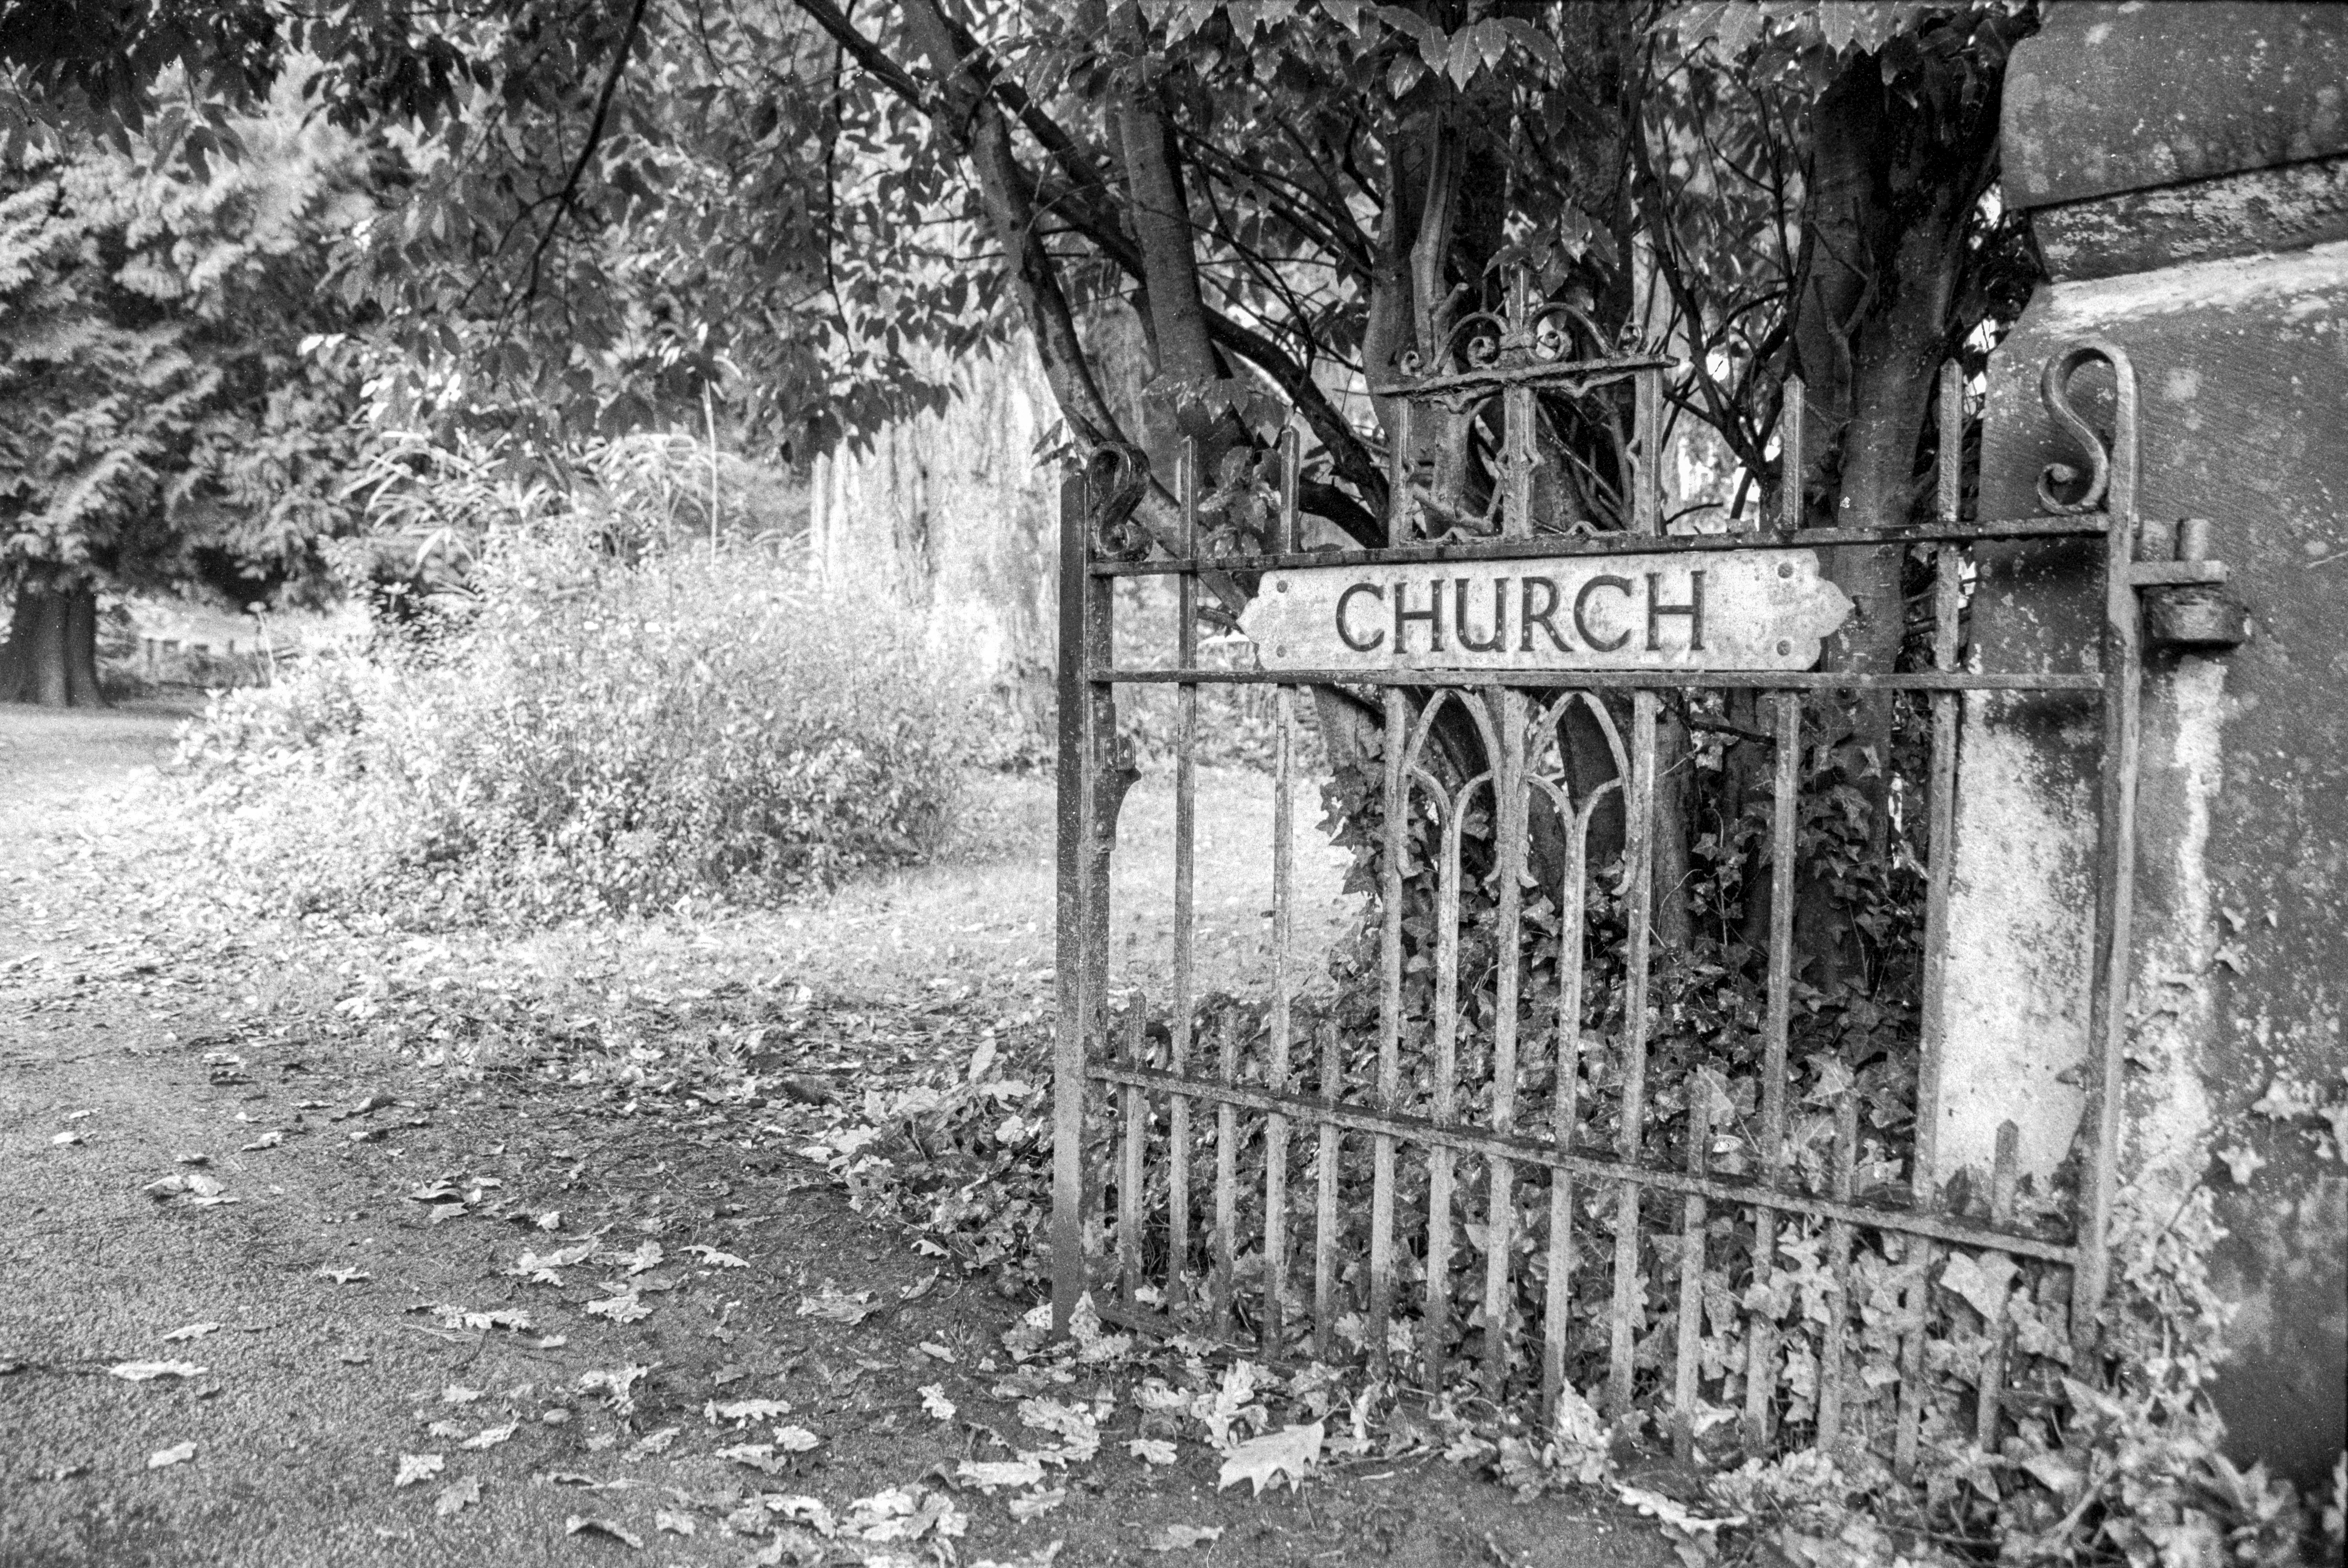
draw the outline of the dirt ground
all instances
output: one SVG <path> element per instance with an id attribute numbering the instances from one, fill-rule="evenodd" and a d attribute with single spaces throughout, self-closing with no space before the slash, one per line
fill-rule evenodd
<path id="1" fill-rule="evenodd" d="M 467 1068 L 422 1025 L 414 1050 L 366 1027 L 366 961 L 294 926 L 141 916 L 135 855 L 149 773 L 180 712 L 152 705 L 88 716 L 0 709 L 0 1565 L 909 1562 L 1113 1563 L 1663 1564 L 1676 1558 L 1654 1528 L 1605 1497 L 1553 1491 L 1528 1503 L 1424 1446 L 1320 1464 L 1298 1491 L 1217 1491 L 1218 1455 L 1187 1432 L 1162 1466 L 1130 1452 L 1145 1415 L 1114 1374 L 1013 1362 L 1001 1339 L 1028 1305 L 921 1254 L 906 1234 L 863 1219 L 759 1104 L 637 1091 L 608 1073 Z M 963 999 L 952 1020 L 1034 1018 L 1048 986 L 1048 844 L 1034 789 L 993 797 L 992 846 L 963 862 L 753 921 L 624 938 L 633 962 L 669 951 L 681 966 L 904 1008 L 908 992 Z M 1021 1417 L 1038 1393 L 1086 1407 L 1097 1419 L 1099 1450 L 1051 1481 L 1062 1497 L 1023 1520 L 958 1471 L 1038 1446 Z M 1255 889 L 1232 883 L 1223 949 L 1240 969 L 1262 960 Z M 499 963 L 564 965 L 623 939 L 574 935 L 506 951 Z M 1025 917 L 966 919 L 971 877 L 1034 893 Z M 816 1502 L 841 1521 L 909 1518 L 910 1540 L 812 1527 Z M 1180 1547 L 1168 1527 L 1220 1532 Z M 1135 951 L 1150 918 L 1137 897 Z"/>

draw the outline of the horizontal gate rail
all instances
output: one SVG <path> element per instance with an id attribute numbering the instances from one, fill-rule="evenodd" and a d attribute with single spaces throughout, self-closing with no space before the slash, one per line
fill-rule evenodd
<path id="1" fill-rule="evenodd" d="M 1303 1094 L 1277 1092 L 1156 1069 L 1096 1063 L 1086 1076 L 1102 1083 L 1201 1100 L 1390 1138 L 1423 1148 L 1441 1148 L 1531 1164 L 1604 1182 L 1618 1182 L 1743 1206 L 1765 1204 L 1776 1209 L 2071 1266 L 2076 1262 L 2076 1245 L 1916 1209 L 1816 1196 L 1754 1183 L 1575 1153 L 1543 1139 L 1492 1132 Z"/>
<path id="2" fill-rule="evenodd" d="M 1696 534 L 1549 534 L 1345 551 L 1287 551 L 1266 554 L 1093 561 L 1086 569 L 1097 578 L 1192 574 L 1201 571 L 1250 572 L 1337 566 L 1418 565 L 1557 558 L 1728 552 L 1769 548 L 1989 542 L 2104 538 L 2107 521 L 2099 514 L 1946 525 L 1924 523 L 1903 528 L 1785 528 Z"/>
<path id="3" fill-rule="evenodd" d="M 1176 484 L 1180 526 L 1165 555 L 1122 522 L 1140 487 L 1132 474 L 1104 523 L 1079 480 L 1063 499 L 1061 1011 L 1055 1122 L 1055 1323 L 1063 1328 L 1085 1290 L 1107 1319 L 1236 1337 L 1243 1319 L 1267 1356 L 1336 1354 L 1340 1317 L 1360 1312 L 1360 1343 L 1382 1376 L 1408 1344 L 1427 1383 L 1443 1389 L 1481 1319 L 1476 1380 L 1495 1402 L 1537 1385 L 1546 1414 L 1570 1391 L 1569 1326 L 1617 1418 L 1649 1401 L 1668 1409 L 1684 1458 L 1710 1382 L 1728 1383 L 1704 1335 L 1724 1290 L 1746 1320 L 1733 1409 L 1705 1407 L 1762 1452 L 1796 1419 L 1821 1449 L 1860 1432 L 1907 1474 L 1929 1433 L 1935 1272 L 1951 1247 L 1980 1254 L 2050 1303 L 2067 1271 L 2071 1337 L 2089 1345 L 2106 1281 L 2127 986 L 2138 651 L 2133 593 L 2150 583 L 2211 580 L 2207 563 L 2138 559 L 2133 370 L 2109 344 L 2074 345 L 2049 365 L 2044 397 L 2094 463 L 2085 497 L 2028 518 L 1960 520 L 1964 383 L 1950 365 L 1940 384 L 1936 518 L 1905 528 L 1804 528 L 1799 483 L 1782 483 L 1776 525 L 1725 534 L 1664 534 L 1660 506 L 1662 359 L 1535 360 L 1526 346 L 1544 315 L 1519 283 L 1475 368 L 1380 391 L 1402 400 L 1391 462 L 1397 497 L 1415 481 L 1413 422 L 1500 407 L 1490 537 L 1417 543 L 1401 499 L 1387 516 L 1389 548 L 1338 553 L 1299 548 L 1297 432 L 1281 436 L 1278 503 L 1251 555 L 1203 554 L 1204 475 L 1187 443 Z M 1891 546 L 1931 567 L 1931 667 L 1910 670 L 1209 669 L 1200 661 L 1200 597 L 1252 572 L 1561 558 Z M 2087 1106 L 2076 1198 L 2019 1220 L 2016 1126 L 2000 1127 L 1983 1209 L 1951 1202 L 1939 1143 L 1961 730 L 1967 693 L 2092 695 L 2103 708 Z M 1867 1124 L 1849 1072 L 1794 1132 L 1795 920 L 1805 799 L 1805 693 L 1910 693 L 1929 742 L 1900 810 L 1922 892 L 1915 1015 L 1911 1146 Z M 1767 888 L 1757 1017 L 1736 1022 L 1653 1062 L 1657 797 L 1690 733 L 1712 727 L 1762 747 Z M 1294 931 L 1298 693 L 1317 686 L 1353 692 L 1384 737 L 1375 959 L 1356 979 L 1360 1035 L 1304 1007 Z M 1272 686 L 1271 985 L 1244 1047 L 1235 1014 L 1202 1007 L 1196 929 L 1200 688 Z M 1174 686 L 1172 966 L 1158 1001 L 1128 986 L 1122 1020 L 1111 1020 L 1107 866 L 1130 763 L 1117 736 L 1117 686 Z M 1974 548 L 2089 542 L 2103 596 L 2103 639 L 2088 671 L 1965 669 L 1960 620 Z M 1633 398 L 1619 533 L 1534 534 L 1535 392 L 1626 383 Z M 1118 663 L 1110 621 L 1123 579 L 1174 578 L 1173 666 Z M 1991 1449 L 2014 1409 L 2015 1329 L 1990 1319 L 1967 1430 Z M 2068 408 L 2063 384 L 2097 357 L 2117 380 L 2116 432 L 2106 446 Z M 1750 1310 L 1729 1275 L 1775 1288 L 1797 1255 L 1827 1295 L 1784 1322 Z M 1613 776 L 1569 784 L 1559 731 L 1577 712 L 1601 732 Z M 1453 784 L 1424 764 L 1437 714 L 1447 708 L 1485 759 Z M 1726 1062 L 1758 1095 L 1722 1121 L 1683 1061 Z M 1749 692 L 1728 723 L 1666 712 L 1663 692 Z M 1601 805 L 1621 813 L 1622 866 L 1600 867 L 1590 828 Z M 1529 810 L 1539 800 L 1550 838 L 1532 918 Z M 1780 449 L 1800 453 L 1803 389 L 1788 382 Z M 1755 1156 L 1741 1171 L 1715 1169 L 1714 1136 L 1735 1136 Z M 1470 887 L 1479 973 L 1460 973 Z M 1463 868 L 1462 839 L 1472 818 L 1485 860 Z M 1529 983 L 1535 958 L 1554 963 L 1550 992 Z M 1797 1181 L 1794 1148 L 1824 1151 Z"/>
<path id="4" fill-rule="evenodd" d="M 2106 682 L 2101 674 L 1921 671 L 1876 674 L 1803 671 L 1691 671 L 1669 670 L 1522 671 L 1210 670 L 1105 667 L 1086 671 L 1086 681 L 1119 684 L 1331 686 L 1604 690 L 1912 691 L 1917 692 L 2015 691 L 2102 692 Z"/>

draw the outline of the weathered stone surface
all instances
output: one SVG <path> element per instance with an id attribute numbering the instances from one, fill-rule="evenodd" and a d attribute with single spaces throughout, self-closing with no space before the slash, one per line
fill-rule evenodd
<path id="1" fill-rule="evenodd" d="M 2223 1289 L 2242 1309 L 2228 1333 L 2237 1357 L 2215 1391 L 2240 1450 L 2306 1483 L 2325 1478 L 2342 1444 L 2348 1368 L 2348 1288 L 2338 1224 L 2348 1193 L 2338 1154 L 2322 1155 L 2315 1118 L 2271 1116 L 2275 1084 L 2340 1087 L 2348 999 L 2348 245 L 2198 264 L 2044 288 L 1992 361 L 1980 498 L 1983 516 L 2029 513 L 2042 466 L 2075 459 L 2038 402 L 2040 366 L 2064 344 L 2088 335 L 2113 341 L 2133 358 L 2141 395 L 2144 514 L 2211 518 L 2211 552 L 2258 622 L 2251 642 L 2222 653 L 2157 651 L 2148 660 L 2141 757 L 2128 1132 L 2122 1157 L 2133 1203 L 2174 1205 L 2197 1182 L 2211 1185 L 2231 1237 L 2211 1260 Z M 1968 701 L 1950 953 L 1948 1096 L 1941 1143 L 1948 1166 L 1986 1167 L 1997 1119 L 2022 1112 L 2026 1164 L 2042 1174 L 2064 1155 L 2080 1100 L 2053 1079 L 2086 1057 L 2086 968 L 2082 925 L 2093 846 L 2096 708 L 2085 700 L 1985 694 Z M 2091 564 L 2075 547 L 1985 549 L 1972 633 L 1984 668 L 2094 668 L 2097 615 Z M 2109 393 L 2088 404 L 2107 423 Z"/>
<path id="2" fill-rule="evenodd" d="M 2002 123 L 2003 187 L 2007 201 L 2025 210 L 2348 153 L 2348 6 L 2322 4 L 2106 4 L 2070 0 L 2049 8 L 2044 30 L 2016 46 L 2006 77 Z"/>
<path id="3" fill-rule="evenodd" d="M 2032 214 L 2033 228 L 2048 267 L 2055 276 L 2072 280 L 2115 275 L 2188 261 L 2301 248 L 2348 237 L 2348 157 L 2222 175 L 2148 190 L 2128 191 L 2039 209 Z"/>

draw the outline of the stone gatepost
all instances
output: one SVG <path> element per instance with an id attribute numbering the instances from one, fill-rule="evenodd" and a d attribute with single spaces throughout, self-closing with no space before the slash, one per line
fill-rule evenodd
<path id="1" fill-rule="evenodd" d="M 2197 1183 L 2211 1188 L 2228 1238 L 2211 1261 L 2219 1289 L 2238 1306 L 2217 1399 L 2237 1449 L 2304 1484 L 2328 1485 L 2348 1406 L 2348 1173 L 2341 1141 L 2348 1012 L 2348 5 L 2100 5 L 2070 0 L 2014 53 L 2003 107 L 2003 199 L 2029 212 L 2050 276 L 1990 365 L 1979 515 L 2030 516 L 2042 467 L 2078 460 L 2041 406 L 2040 368 L 2066 342 L 2098 335 L 2132 358 L 2142 400 L 2141 514 L 2155 523 L 2199 517 L 2255 624 L 2252 641 L 2232 651 L 2148 650 L 2139 804 L 2131 1085 L 2121 1169 L 2139 1208 L 2169 1214 Z M 2096 712 L 2069 696 L 1979 694 L 1968 699 L 1952 904 L 1942 1173 L 1987 1168 L 1999 1121 L 2020 1122 L 2025 1167 L 2045 1181 L 2070 1152 L 2083 1106 Z M 2094 668 L 2097 607 L 2079 555 L 2019 546 L 1985 552 L 1971 635 L 1985 668 Z"/>

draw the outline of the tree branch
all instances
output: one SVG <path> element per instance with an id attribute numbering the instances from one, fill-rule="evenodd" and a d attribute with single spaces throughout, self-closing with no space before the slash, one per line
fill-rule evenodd
<path id="1" fill-rule="evenodd" d="M 610 67 L 600 89 L 586 138 L 556 198 L 556 210 L 532 251 L 523 297 L 535 297 L 542 259 L 561 224 L 575 204 L 578 187 L 587 165 L 600 143 L 609 110 L 648 5 L 648 0 L 635 0 Z"/>

